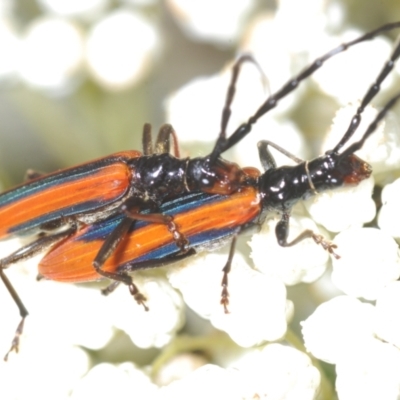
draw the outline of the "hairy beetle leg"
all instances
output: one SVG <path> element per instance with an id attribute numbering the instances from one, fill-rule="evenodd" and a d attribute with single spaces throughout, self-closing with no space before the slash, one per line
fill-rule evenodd
<path id="1" fill-rule="evenodd" d="M 228 307 L 229 303 L 228 280 L 228 275 L 231 269 L 232 262 L 235 251 L 237 236 L 234 236 L 232 240 L 228 257 L 228 259 L 222 271 L 223 271 L 223 276 L 221 284 L 222 288 L 220 305 L 221 303 L 224 307 L 224 311 L 227 315 L 229 312 Z"/>
<path id="2" fill-rule="evenodd" d="M 332 250 L 337 248 L 337 245 L 334 244 L 330 241 L 325 239 L 322 235 L 318 234 L 313 233 L 315 232 L 310 231 L 311 236 L 315 243 L 320 245 L 333 256 L 337 259 L 340 259 L 340 256 L 336 253 Z"/>

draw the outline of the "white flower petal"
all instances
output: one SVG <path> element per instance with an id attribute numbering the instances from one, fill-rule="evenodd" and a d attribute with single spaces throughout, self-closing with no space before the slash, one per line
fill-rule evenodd
<path id="1" fill-rule="evenodd" d="M 128 334 L 133 342 L 140 348 L 159 347 L 166 345 L 182 326 L 184 322 L 184 309 L 182 300 L 178 293 L 162 278 L 150 277 L 141 277 L 134 274 L 134 281 L 140 291 L 147 298 L 146 305 L 150 310 L 146 312 L 143 307 L 138 305 L 131 296 L 127 287 L 122 286 L 109 296 L 107 306 L 112 317 L 114 325 Z"/>
<path id="2" fill-rule="evenodd" d="M 313 366 L 309 357 L 305 354 L 293 348 L 279 344 L 271 344 L 264 347 L 261 351 L 257 350 L 251 352 L 236 363 L 231 367 L 239 370 L 243 375 L 249 388 L 248 399 L 253 398 L 249 395 L 253 392 L 258 394 L 260 398 L 293 400 L 298 399 L 314 399 L 319 390 L 320 378 L 320 372 Z"/>
<path id="3" fill-rule="evenodd" d="M 330 363 L 335 363 L 344 358 L 352 349 L 357 343 L 361 343 L 365 341 L 370 341 L 373 337 L 372 321 L 374 309 L 372 305 L 361 303 L 359 300 L 345 296 L 339 296 L 329 301 L 324 303 L 317 308 L 311 316 L 301 323 L 304 340 L 306 348 L 310 352 L 316 357 Z"/>
<path id="4" fill-rule="evenodd" d="M 90 398 L 105 399 L 109 399 L 116 398 L 120 400 L 125 400 L 132 399 L 140 395 L 141 400 L 152 400 L 156 394 L 157 390 L 156 386 L 152 384 L 150 378 L 139 369 L 138 369 L 131 363 L 124 363 L 118 366 L 105 363 L 94 366 L 74 389 L 71 395 L 70 399 L 75 400 L 86 400 Z"/>
<path id="5" fill-rule="evenodd" d="M 249 267 L 239 254 L 235 255 L 229 278 L 228 290 L 230 295 L 228 308 L 230 312 L 226 315 L 220 302 L 221 298 L 221 290 L 222 270 L 227 260 L 226 256 L 215 254 L 207 254 L 207 255 L 193 259 L 184 267 L 170 269 L 169 278 L 172 285 L 181 291 L 186 303 L 197 313 L 203 317 L 209 319 L 214 326 L 227 332 L 233 340 L 243 347 L 248 347 L 266 340 L 276 340 L 283 336 L 286 330 L 286 290 L 282 282 L 275 278 L 269 278 Z"/>
<path id="6" fill-rule="evenodd" d="M 398 179 L 392 183 L 387 185 L 383 188 L 381 196 L 382 198 L 382 207 L 379 213 L 378 218 L 378 224 L 380 228 L 392 236 L 396 238 L 400 238 L 400 206 L 399 208 L 400 200 L 400 179 Z"/>
<path id="7" fill-rule="evenodd" d="M 109 89 L 118 90 L 125 89 L 130 87 L 141 79 L 149 70 L 155 50 L 157 46 L 157 36 L 154 27 L 139 14 L 131 11 L 120 9 L 108 15 L 94 26 L 89 34 L 87 41 L 86 57 L 89 69 L 95 79 L 103 86 Z"/>
<path id="8" fill-rule="evenodd" d="M 108 0 L 70 0 L 66 1 L 62 0 L 38 0 L 39 6 L 40 6 L 49 13 L 53 13 L 62 16 L 67 17 L 71 17 L 84 18 L 90 20 L 92 20 L 100 15 L 100 13 L 104 12 L 109 2 Z"/>
<path id="9" fill-rule="evenodd" d="M 337 375 L 336 384 L 336 389 L 340 400 L 348 400 L 361 399 L 365 400 L 388 399 L 398 399 L 400 395 L 400 350 L 386 343 L 382 343 L 377 340 L 372 340 L 364 346 L 358 346 L 358 351 L 354 353 L 349 353 L 348 357 L 342 359 L 336 366 Z"/>
<path id="10" fill-rule="evenodd" d="M 241 27 L 246 15 L 251 9 L 254 2 L 251 0 L 220 0 L 216 1 L 212 0 L 204 0 L 200 2 L 190 2 L 183 0 L 168 0 L 166 4 L 173 16 L 186 33 L 195 39 L 200 40 L 214 42 L 221 45 L 232 45 L 232 41 L 238 36 Z"/>
<path id="11" fill-rule="evenodd" d="M 42 327 L 41 335 L 30 335 L 23 337 L 23 341 L 21 344 L 21 350 L 19 354 L 11 353 L 8 362 L 0 362 L 0 373 L 2 382 L 0 386 L 0 397 L 3 399 L 27 399 L 31 398 L 50 399 L 66 399 L 73 388 L 87 371 L 90 364 L 87 354 L 81 349 L 67 344 L 62 341 L 56 344 L 49 343 L 46 334 L 46 329 Z M 41 379 L 45 379 L 46 383 L 41 384 Z"/>
<path id="12" fill-rule="evenodd" d="M 332 232 L 339 232 L 352 226 L 358 226 L 370 221 L 374 218 L 376 211 L 376 207 L 371 197 L 374 184 L 373 178 L 370 178 L 363 181 L 358 186 L 340 188 L 322 193 L 315 196 L 304 202 L 306 208 L 314 220 Z"/>
<path id="13" fill-rule="evenodd" d="M 377 229 L 371 228 L 353 228 L 342 232 L 335 237 L 335 243 L 338 247 L 338 253 L 342 257 L 339 259 L 332 259 L 333 270 L 332 275 L 332 279 L 336 286 L 347 294 L 358 297 L 362 297 L 369 300 L 375 300 L 378 294 L 382 289 L 387 284 L 398 279 L 400 275 L 400 262 L 398 246 L 394 240 L 386 233 Z"/>
<path id="14" fill-rule="evenodd" d="M 207 364 L 206 358 L 199 354 L 189 353 L 181 353 L 174 357 L 162 366 L 158 372 L 155 380 L 159 386 L 165 386 L 169 384 L 174 381 L 181 379 L 188 375 L 200 367 Z"/>
<path id="15" fill-rule="evenodd" d="M 372 41 L 354 46 L 350 49 L 342 54 L 335 56 L 327 62 L 325 66 L 318 71 L 312 78 L 319 84 L 320 88 L 330 96 L 337 98 L 340 103 L 345 104 L 356 99 L 360 99 L 365 93 L 367 89 L 376 80 L 376 75 L 381 69 L 385 60 L 389 57 L 392 48 L 392 44 L 382 36 L 378 36 Z M 318 40 L 312 41 L 315 43 L 310 59 L 318 57 L 344 42 L 350 41 L 362 35 L 362 32 L 352 29 L 339 36 L 319 36 Z M 393 80 L 393 75 L 389 75 L 385 82 L 384 86 L 388 86 Z M 368 68 L 363 67 L 368 63 Z M 375 57 L 370 57 L 372 53 Z"/>
<path id="16" fill-rule="evenodd" d="M 237 371 L 227 370 L 211 364 L 201 367 L 181 380 L 173 382 L 169 385 L 161 388 L 157 400 L 187 400 L 189 397 L 191 400 L 220 399 L 243 400 L 244 391 L 242 379 L 240 375 Z"/>
<path id="17" fill-rule="evenodd" d="M 279 277 L 286 285 L 292 285 L 302 282 L 311 282 L 321 276 L 325 270 L 329 257 L 329 253 L 320 246 L 315 243 L 313 239 L 306 239 L 290 247 L 283 247 L 278 244 L 275 233 L 275 229 L 278 219 L 269 219 L 263 226 L 260 232 L 253 235 L 249 243 L 252 250 L 251 256 L 257 269 L 268 275 Z M 289 242 L 295 238 L 306 229 L 310 229 L 317 233 L 320 231 L 311 219 L 293 214 L 290 220 L 290 227 Z"/>
<path id="18" fill-rule="evenodd" d="M 56 92 L 66 90 L 72 82 L 78 78 L 78 73 L 82 72 L 83 62 L 83 39 L 82 32 L 71 22 L 56 18 L 44 17 L 33 21 L 27 30 L 25 37 L 22 42 L 21 49 L 21 57 L 19 61 L 19 71 L 22 79 L 27 83 L 35 87 Z"/>
<path id="19" fill-rule="evenodd" d="M 390 283 L 387 287 L 385 287 L 379 295 L 376 302 L 374 324 L 374 329 L 377 336 L 386 342 L 390 343 L 400 348 L 400 316 L 399 312 L 400 300 L 400 281 Z"/>

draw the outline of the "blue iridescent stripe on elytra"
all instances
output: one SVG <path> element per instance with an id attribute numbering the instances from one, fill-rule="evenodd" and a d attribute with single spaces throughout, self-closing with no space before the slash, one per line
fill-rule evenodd
<path id="1" fill-rule="evenodd" d="M 82 214 L 92 211 L 99 206 L 99 203 L 94 201 L 90 201 L 82 203 L 76 205 L 45 214 L 37 218 L 30 220 L 27 222 L 16 225 L 8 230 L 8 234 L 15 234 L 19 236 L 28 235 L 34 233 L 35 229 L 39 229 L 41 225 L 53 221 L 60 219 L 60 217 L 65 217 Z"/>
<path id="2" fill-rule="evenodd" d="M 168 215 L 177 215 L 181 213 L 186 212 L 217 201 L 220 201 L 225 197 L 220 195 L 213 195 L 201 193 L 191 193 L 184 196 L 167 202 L 162 206 L 158 212 Z M 79 237 L 79 241 L 89 242 L 99 240 L 104 240 L 121 221 L 124 217 L 119 214 L 119 215 L 111 217 L 109 219 L 92 224 L 85 233 Z M 136 221 L 132 224 L 131 231 L 138 229 L 150 224 L 150 222 Z M 142 212 L 146 214 L 150 212 L 148 209 Z"/>
<path id="3" fill-rule="evenodd" d="M 68 170 L 51 175 L 47 177 L 44 177 L 35 181 L 29 182 L 21 186 L 6 192 L 0 195 L 0 208 L 14 202 L 18 202 L 19 200 L 33 196 L 37 193 L 62 185 L 68 182 L 84 179 L 93 175 L 93 168 L 88 168 L 88 166 L 76 167 L 72 170 Z M 100 163 L 92 163 L 95 165 L 102 166 Z"/>
<path id="4" fill-rule="evenodd" d="M 228 229 L 211 230 L 193 235 L 191 235 L 188 239 L 190 243 L 190 248 L 196 249 L 199 248 L 207 248 L 211 243 L 221 241 L 225 239 L 229 238 L 233 235 L 238 232 L 239 228 L 238 227 L 226 228 Z M 172 242 L 164 246 L 159 247 L 132 261 L 119 266 L 118 270 L 123 270 L 125 266 L 133 266 L 138 263 L 148 261 L 161 260 L 169 257 L 179 253 L 175 242 Z"/>

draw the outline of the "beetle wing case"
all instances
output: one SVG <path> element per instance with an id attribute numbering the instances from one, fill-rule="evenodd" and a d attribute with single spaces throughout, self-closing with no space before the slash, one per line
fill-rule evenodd
<path id="1" fill-rule="evenodd" d="M 205 249 L 209 246 L 222 245 L 233 235 L 259 217 L 261 210 L 261 205 L 256 188 L 249 187 L 239 193 L 230 196 L 199 194 L 190 194 L 167 203 L 161 208 L 162 212 L 174 215 L 174 221 L 180 231 L 189 241 L 189 248 L 194 249 Z M 91 264 L 108 234 L 119 224 L 123 217 L 119 216 L 88 226 L 55 246 L 42 260 L 39 265 L 39 272 L 43 277 L 57 281 L 78 282 L 101 279 Z M 116 272 L 140 269 L 140 264 L 146 262 L 147 268 L 152 268 L 151 261 L 157 261 L 154 266 L 159 266 L 161 260 L 173 261 L 173 257 L 182 253 L 177 246 L 168 228 L 164 225 L 138 221 L 122 240 L 118 248 L 105 263 L 102 269 L 109 272 Z"/>
<path id="2" fill-rule="evenodd" d="M 139 151 L 127 151 L 114 154 L 97 160 L 40 177 L 32 180 L 0 195 L 0 239 L 13 234 L 20 235 L 31 234 L 41 230 L 47 224 L 58 221 L 60 226 L 67 221 L 70 216 L 84 223 L 90 223 L 96 220 L 99 214 L 103 217 L 108 215 L 110 211 L 119 206 L 124 198 L 129 194 L 132 170 L 127 165 L 128 160 L 141 156 Z"/>

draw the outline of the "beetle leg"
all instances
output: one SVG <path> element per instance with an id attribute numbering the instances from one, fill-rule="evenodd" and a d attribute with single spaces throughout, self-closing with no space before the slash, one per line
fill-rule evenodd
<path id="1" fill-rule="evenodd" d="M 142 140 L 143 152 L 144 155 L 147 156 L 154 154 L 164 154 L 170 152 L 170 141 L 172 136 L 174 142 L 173 153 L 176 158 L 180 158 L 180 154 L 178 140 L 176 132 L 170 124 L 166 124 L 162 125 L 157 136 L 156 141 L 154 148 L 153 148 L 151 132 L 151 124 L 146 123 L 143 128 Z"/>
<path id="2" fill-rule="evenodd" d="M 115 273 L 106 271 L 102 269 L 99 264 L 93 261 L 93 266 L 98 274 L 114 281 L 114 282 L 103 290 L 102 293 L 106 295 L 112 292 L 118 285 L 121 282 L 127 285 L 131 294 L 139 305 L 142 305 L 146 312 L 150 309 L 145 305 L 146 297 L 142 294 L 134 283 L 132 277 L 128 275 L 124 272 L 120 273 Z"/>
<path id="3" fill-rule="evenodd" d="M 127 217 L 122 219 L 118 226 L 113 230 L 102 245 L 93 262 L 93 265 L 97 273 L 114 281 L 111 285 L 102 290 L 102 293 L 106 295 L 112 292 L 117 287 L 119 282 L 122 282 L 128 285 L 130 292 L 138 303 L 142 305 L 147 312 L 148 308 L 145 304 L 146 299 L 140 292 L 133 282 L 131 277 L 123 273 L 114 273 L 105 271 L 101 268 L 115 250 L 125 236 L 136 220 L 139 220 L 163 224 L 167 225 L 168 229 L 172 234 L 177 245 L 183 254 L 188 253 L 187 240 L 178 230 L 174 222 L 172 217 L 161 214 L 143 214 L 132 211 L 124 210 Z"/>
<path id="4" fill-rule="evenodd" d="M 64 231 L 49 235 L 40 237 L 32 243 L 24 246 L 8 256 L 0 259 L 0 269 L 3 270 L 7 268 L 11 265 L 25 259 L 28 259 L 48 248 L 57 242 L 71 235 L 76 232 L 77 228 L 75 225 Z"/>
<path id="5" fill-rule="evenodd" d="M 161 127 L 157 136 L 156 142 L 154 150 L 154 154 L 161 154 L 170 153 L 170 141 L 172 136 L 174 144 L 173 151 L 175 157 L 180 158 L 180 154 L 178 140 L 176 132 L 173 127 L 169 124 L 165 124 L 161 126 Z"/>
<path id="6" fill-rule="evenodd" d="M 264 170 L 266 171 L 270 169 L 275 169 L 277 166 L 274 158 L 270 151 L 269 152 L 268 145 L 274 148 L 281 153 L 297 163 L 298 164 L 305 162 L 280 146 L 268 140 L 262 140 L 257 143 L 260 161 L 262 165 Z"/>
<path id="7" fill-rule="evenodd" d="M 340 256 L 334 252 L 334 249 L 338 247 L 330 241 L 326 240 L 322 235 L 316 233 L 311 230 L 307 229 L 302 232 L 294 239 L 290 242 L 287 241 L 289 232 L 289 221 L 290 215 L 287 213 L 283 213 L 281 220 L 277 224 L 275 230 L 276 235 L 279 245 L 283 247 L 290 247 L 298 243 L 307 238 L 312 238 L 315 242 L 315 243 L 319 244 L 332 255 L 339 260 Z"/>
<path id="8" fill-rule="evenodd" d="M 26 308 L 18 294 L 6 275 L 5 275 L 4 270 L 12 264 L 25 259 L 32 257 L 38 253 L 51 246 L 57 242 L 69 236 L 75 232 L 77 228 L 75 225 L 68 230 L 55 234 L 41 237 L 35 241 L 19 249 L 10 255 L 0 260 L 0 278 L 7 289 L 18 308 L 21 318 L 14 335 L 10 349 L 5 355 L 4 360 L 7 361 L 9 354 L 13 351 L 18 352 L 19 342 L 20 336 L 22 335 L 25 319 L 29 314 Z"/>
<path id="9" fill-rule="evenodd" d="M 20 312 L 21 320 L 16 329 L 12 343 L 10 348 L 4 357 L 4 361 L 8 361 L 8 355 L 13 351 L 18 352 L 19 346 L 19 340 L 21 335 L 23 331 L 24 323 L 25 319 L 29 314 L 18 294 L 5 274 L 3 268 L 0 268 L 0 277 L 13 299 L 17 306 Z"/>
<path id="10" fill-rule="evenodd" d="M 106 261 L 111 255 L 115 250 L 127 233 L 129 229 L 134 223 L 130 218 L 127 217 L 122 219 L 115 229 L 107 237 L 93 261 L 93 265 L 97 272 L 99 271 Z"/>
<path id="11" fill-rule="evenodd" d="M 136 206 L 133 210 L 129 210 L 125 204 L 122 208 L 122 210 L 126 216 L 111 233 L 104 242 L 96 256 L 93 262 L 93 264 L 96 269 L 100 269 L 115 250 L 121 241 L 125 236 L 136 220 L 137 220 L 166 225 L 171 233 L 175 241 L 181 252 L 187 252 L 189 243 L 184 235 L 180 233 L 171 216 L 167 215 L 154 213 L 152 214 L 141 214 Z"/>
<path id="12" fill-rule="evenodd" d="M 98 274 L 114 281 L 114 282 L 101 292 L 104 294 L 109 294 L 121 282 L 127 284 L 130 292 L 138 304 L 142 305 L 147 312 L 148 308 L 145 304 L 146 299 L 140 292 L 134 283 L 131 277 L 125 273 L 114 273 L 103 270 L 102 267 L 106 261 L 114 251 L 126 234 L 134 222 L 128 217 L 122 219 L 118 226 L 117 226 L 107 238 L 93 261 L 93 266 Z"/>
<path id="13" fill-rule="evenodd" d="M 228 259 L 222 271 L 223 271 L 223 276 L 222 280 L 221 285 L 223 288 L 221 294 L 221 304 L 223 305 L 225 313 L 229 313 L 229 311 L 227 307 L 229 303 L 228 280 L 228 275 L 231 269 L 232 262 L 235 250 L 237 238 L 235 234 L 231 243 Z"/>
<path id="14" fill-rule="evenodd" d="M 157 259 L 149 261 L 135 262 L 128 264 L 123 267 L 124 271 L 130 272 L 142 269 L 146 269 L 162 267 L 182 260 L 186 258 L 196 254 L 196 250 L 192 248 L 187 251 L 188 252 L 182 253 L 179 252 L 166 257 L 161 259 Z M 113 281 L 111 284 L 104 288 L 101 292 L 103 295 L 107 295 L 111 293 L 118 287 L 121 282 L 119 281 Z"/>
<path id="15" fill-rule="evenodd" d="M 136 207 L 130 211 L 125 204 L 122 209 L 126 216 L 133 220 L 137 220 L 149 222 L 159 224 L 166 225 L 168 229 L 171 233 L 176 244 L 180 249 L 183 252 L 187 251 L 187 249 L 189 242 L 184 235 L 179 232 L 178 228 L 173 220 L 172 216 L 159 213 L 155 213 L 143 214 L 138 211 Z"/>
<path id="16" fill-rule="evenodd" d="M 142 141 L 143 154 L 146 156 L 153 154 L 153 148 L 151 130 L 151 124 L 147 123 L 143 126 Z"/>
<path id="17" fill-rule="evenodd" d="M 101 290 L 101 294 L 106 296 L 110 294 L 119 286 L 121 282 L 117 281 L 113 281 L 112 283 L 108 285 L 103 289 Z"/>

